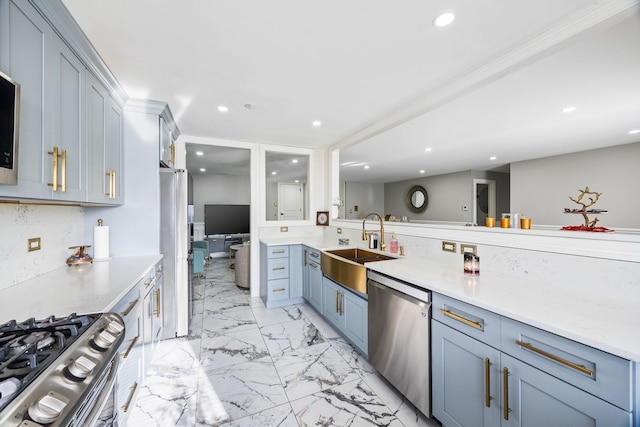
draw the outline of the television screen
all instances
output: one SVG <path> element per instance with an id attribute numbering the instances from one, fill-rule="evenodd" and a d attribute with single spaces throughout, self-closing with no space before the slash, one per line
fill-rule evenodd
<path id="1" fill-rule="evenodd" d="M 204 206 L 205 232 L 206 235 L 224 234 L 245 234 L 250 232 L 250 205 L 234 205 L 213 204 Z"/>

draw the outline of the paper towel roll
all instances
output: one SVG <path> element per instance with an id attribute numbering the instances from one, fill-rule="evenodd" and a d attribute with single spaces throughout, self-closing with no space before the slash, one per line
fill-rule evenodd
<path id="1" fill-rule="evenodd" d="M 94 260 L 109 259 L 109 226 L 94 226 L 94 238 L 93 242 L 94 256 Z"/>

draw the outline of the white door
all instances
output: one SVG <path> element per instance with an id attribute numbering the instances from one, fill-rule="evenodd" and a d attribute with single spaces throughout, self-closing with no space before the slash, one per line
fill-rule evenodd
<path id="1" fill-rule="evenodd" d="M 298 184 L 278 183 L 278 198 L 279 220 L 303 220 L 303 191 L 302 184 Z"/>

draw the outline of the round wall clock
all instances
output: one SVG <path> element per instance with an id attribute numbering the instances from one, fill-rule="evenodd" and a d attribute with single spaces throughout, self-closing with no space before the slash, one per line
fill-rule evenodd
<path id="1" fill-rule="evenodd" d="M 316 225 L 327 226 L 329 225 L 329 212 L 327 211 L 319 211 L 317 212 L 316 221 Z"/>

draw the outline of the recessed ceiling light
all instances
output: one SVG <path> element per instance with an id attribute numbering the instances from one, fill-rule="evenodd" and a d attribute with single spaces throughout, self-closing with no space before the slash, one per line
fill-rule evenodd
<path id="1" fill-rule="evenodd" d="M 368 169 L 371 167 L 369 165 L 365 165 L 364 168 L 364 169 Z"/>
<path id="2" fill-rule="evenodd" d="M 630 130 L 628 133 L 631 135 L 640 133 L 640 129 L 633 129 L 635 130 Z"/>
<path id="3" fill-rule="evenodd" d="M 420 170 L 419 173 L 421 174 L 423 174 L 427 171 L 423 170 Z"/>
<path id="4" fill-rule="evenodd" d="M 295 183 L 299 183 L 299 179 L 298 181 L 296 178 Z"/>
<path id="5" fill-rule="evenodd" d="M 298 160 L 297 159 L 293 159 L 292 162 L 293 163 L 298 163 Z"/>
<path id="6" fill-rule="evenodd" d="M 450 12 L 446 12 L 441 14 L 434 19 L 433 24 L 434 26 L 439 27 L 444 27 L 449 25 L 454 21 L 455 17 L 454 13 Z"/>
<path id="7" fill-rule="evenodd" d="M 427 147 L 426 149 L 425 147 L 425 152 L 431 152 L 432 150 L 432 148 L 431 147 Z"/>
<path id="8" fill-rule="evenodd" d="M 316 120 L 312 122 L 312 125 L 316 127 L 318 127 L 322 125 L 322 122 L 318 120 Z"/>
<path id="9" fill-rule="evenodd" d="M 492 161 L 497 159 L 497 157 L 496 156 L 492 156 L 488 159 L 491 160 L 492 160 Z"/>
<path id="10" fill-rule="evenodd" d="M 575 106 L 567 106 L 561 111 L 564 113 L 571 113 L 577 110 Z"/>
<path id="11" fill-rule="evenodd" d="M 200 168 L 200 172 L 206 172 L 206 169 L 204 168 Z"/>
<path id="12" fill-rule="evenodd" d="M 277 175 L 277 173 L 278 172 L 275 171 L 271 172 L 271 175 Z"/>
<path id="13" fill-rule="evenodd" d="M 196 154 L 198 156 L 203 156 L 204 153 L 201 151 L 197 151 Z"/>
<path id="14" fill-rule="evenodd" d="M 224 106 L 225 105 L 221 105 L 217 107 L 217 108 L 219 112 L 226 112 L 228 111 L 228 107 Z"/>

